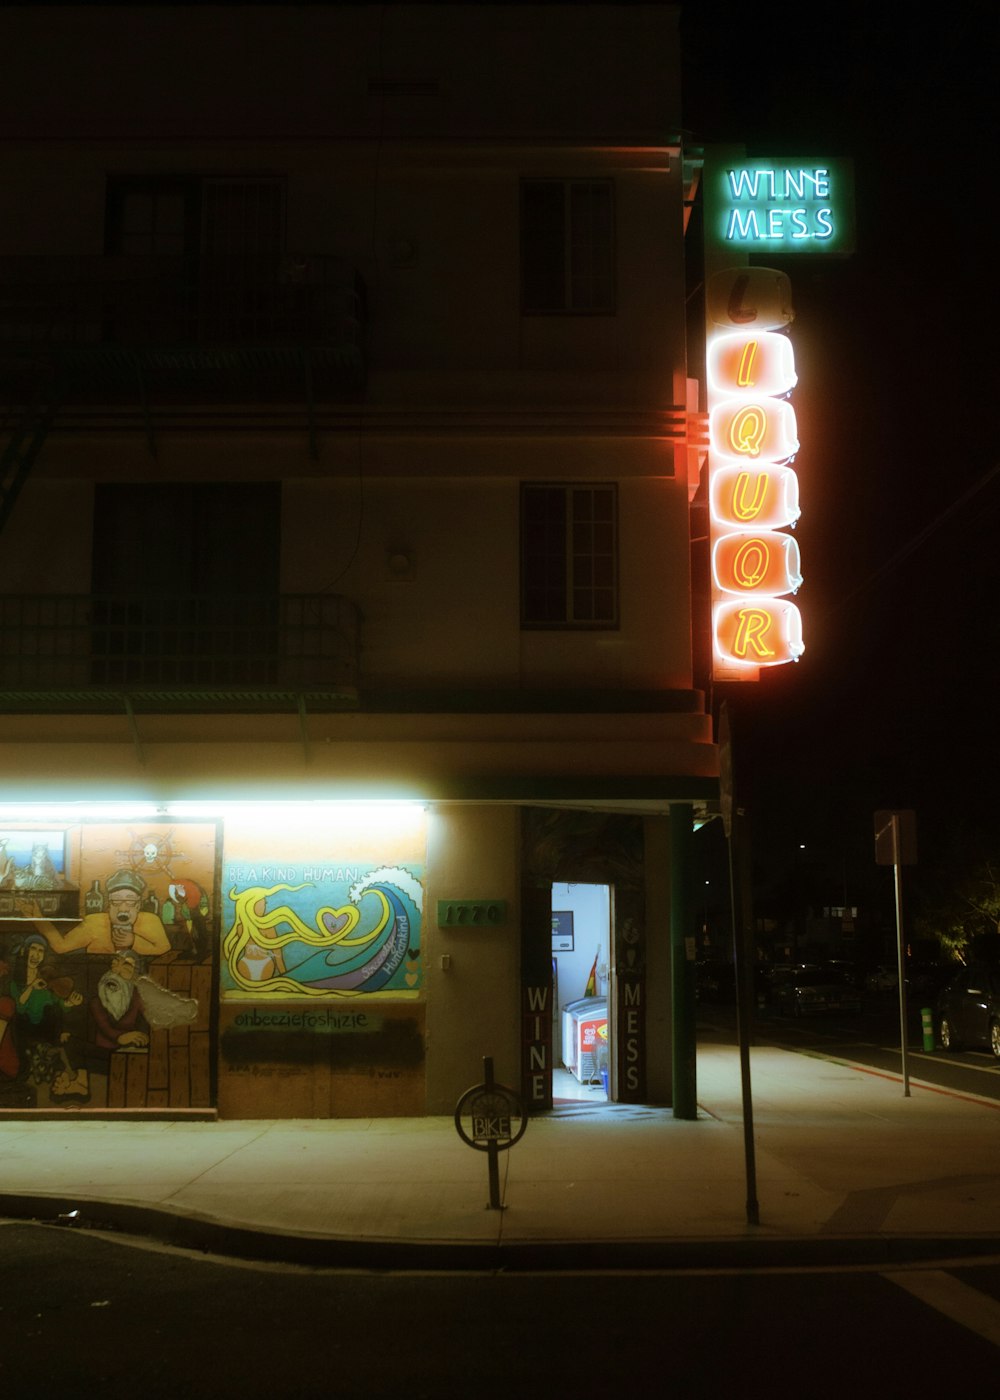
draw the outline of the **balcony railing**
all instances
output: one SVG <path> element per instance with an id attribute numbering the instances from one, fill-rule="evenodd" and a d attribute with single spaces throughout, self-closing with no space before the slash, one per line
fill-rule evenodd
<path id="1" fill-rule="evenodd" d="M 318 366 L 330 365 L 361 373 L 366 299 L 357 271 L 336 258 L 288 255 L 240 258 L 108 256 L 102 257 L 0 257 L 0 350 L 54 350 L 73 363 L 105 363 L 136 361 L 146 369 L 228 368 L 253 351 L 250 363 L 266 368 L 267 353 L 306 354 Z"/>
<path id="2" fill-rule="evenodd" d="M 18 697 L 128 695 L 170 697 L 179 705 L 199 696 L 207 701 L 308 693 L 349 701 L 357 696 L 360 618 L 355 604 L 337 595 L 225 596 L 33 595 L 0 596 L 0 702 L 18 704 Z"/>

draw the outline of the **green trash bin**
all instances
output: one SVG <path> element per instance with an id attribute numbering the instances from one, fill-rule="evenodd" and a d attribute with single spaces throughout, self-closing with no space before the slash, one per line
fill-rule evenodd
<path id="1" fill-rule="evenodd" d="M 935 1043 L 933 1021 L 933 1013 L 931 1008 L 921 1008 L 921 1015 L 923 1042 L 923 1048 L 925 1052 L 933 1052 L 935 1048 Z"/>

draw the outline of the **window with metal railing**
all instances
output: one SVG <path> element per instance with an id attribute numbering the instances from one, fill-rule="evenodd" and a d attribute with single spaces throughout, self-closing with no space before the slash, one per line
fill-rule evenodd
<path id="1" fill-rule="evenodd" d="M 225 597 L 200 595 L 145 596 L 133 594 L 0 595 L 0 693 L 127 691 L 302 691 L 349 692 L 358 685 L 360 615 L 353 602 L 336 594 Z"/>

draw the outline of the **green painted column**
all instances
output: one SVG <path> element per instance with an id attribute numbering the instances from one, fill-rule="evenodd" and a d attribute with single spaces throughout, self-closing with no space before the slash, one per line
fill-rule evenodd
<path id="1" fill-rule="evenodd" d="M 693 807 L 689 804 L 672 804 L 670 808 L 671 852 L 671 925 L 673 1114 L 676 1118 L 694 1120 L 697 1116 L 695 953 L 691 892 L 692 876 Z"/>

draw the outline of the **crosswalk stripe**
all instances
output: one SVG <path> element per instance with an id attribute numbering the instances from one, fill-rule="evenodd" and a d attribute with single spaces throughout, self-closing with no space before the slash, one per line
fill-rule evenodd
<path id="1" fill-rule="evenodd" d="M 912 1270 L 883 1273 L 884 1277 L 957 1323 L 981 1336 L 996 1346 L 1000 1346 L 1000 1303 L 944 1271 L 936 1270 Z"/>

